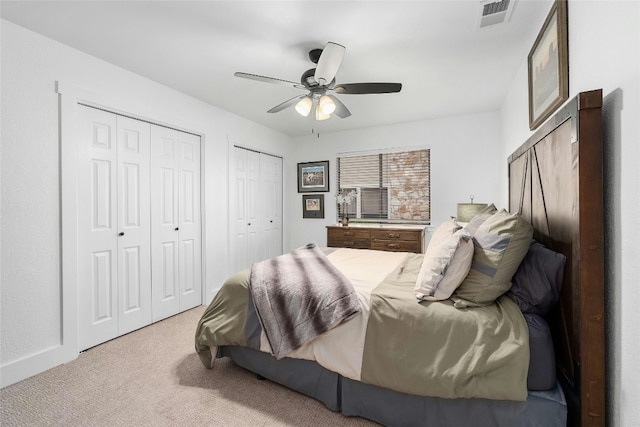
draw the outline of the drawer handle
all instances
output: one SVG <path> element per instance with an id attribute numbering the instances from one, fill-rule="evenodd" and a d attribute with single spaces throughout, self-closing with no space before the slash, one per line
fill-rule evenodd
<path id="1" fill-rule="evenodd" d="M 388 236 L 388 238 L 399 238 L 400 236 L 401 235 L 397 234 L 390 233 Z"/>
<path id="2" fill-rule="evenodd" d="M 395 244 L 391 243 L 392 244 L 388 244 L 388 248 L 391 249 L 399 249 L 400 247 L 400 245 L 399 244 Z"/>
<path id="3" fill-rule="evenodd" d="M 343 232 L 343 236 L 352 236 L 355 234 L 352 232 Z"/>
<path id="4" fill-rule="evenodd" d="M 342 243 L 345 245 L 343 246 L 353 246 L 354 244 L 354 242 L 352 241 L 346 241 Z"/>

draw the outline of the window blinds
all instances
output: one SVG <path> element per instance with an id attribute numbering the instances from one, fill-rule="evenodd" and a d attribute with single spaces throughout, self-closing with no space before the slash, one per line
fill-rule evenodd
<path id="1" fill-rule="evenodd" d="M 351 203 L 338 205 L 338 215 L 365 221 L 386 222 L 405 222 L 430 223 L 430 149 L 418 150 L 361 154 L 344 154 L 337 157 L 337 176 L 339 192 L 343 194 L 353 190 L 357 196 Z"/>

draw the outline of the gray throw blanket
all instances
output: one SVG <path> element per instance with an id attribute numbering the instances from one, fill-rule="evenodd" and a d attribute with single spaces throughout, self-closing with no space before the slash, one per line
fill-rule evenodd
<path id="1" fill-rule="evenodd" d="M 256 263 L 252 267 L 249 287 L 255 308 L 274 355 L 278 359 L 336 326 L 360 310 L 357 297 L 352 284 L 339 270 L 335 268 L 314 242 L 306 246 L 280 256 Z"/>

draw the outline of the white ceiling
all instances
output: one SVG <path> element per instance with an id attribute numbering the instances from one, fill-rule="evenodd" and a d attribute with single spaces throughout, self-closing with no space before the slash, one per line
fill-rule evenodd
<path id="1" fill-rule="evenodd" d="M 480 9 L 480 0 L 410 1 L 41 1 L 3 1 L 0 6 L 3 18 L 94 56 L 156 81 L 211 104 L 292 136 L 308 134 L 312 129 L 328 132 L 494 110 L 499 108 L 510 84 L 523 63 L 551 5 L 551 0 L 515 0 L 514 10 L 509 23 L 481 29 L 477 25 Z M 239 71 L 298 82 L 301 74 L 314 66 L 307 57 L 308 50 L 323 47 L 328 40 L 347 46 L 344 59 L 336 77 L 337 83 L 376 82 L 398 82 L 404 85 L 399 94 L 357 95 L 337 95 L 352 112 L 352 117 L 316 122 L 298 115 L 292 107 L 273 115 L 265 112 L 276 105 L 303 92 L 294 88 L 233 77 Z"/>

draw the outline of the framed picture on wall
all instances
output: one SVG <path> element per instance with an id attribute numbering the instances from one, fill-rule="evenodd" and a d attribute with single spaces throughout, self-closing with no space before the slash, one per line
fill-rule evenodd
<path id="1" fill-rule="evenodd" d="M 329 192 L 329 161 L 319 161 L 315 162 L 298 163 L 298 193 L 307 192 Z"/>
<path id="2" fill-rule="evenodd" d="M 568 97 L 568 85 L 569 81 L 568 68 L 567 4 L 566 0 L 556 0 L 553 5 L 536 39 L 528 57 L 529 129 L 534 130 L 552 114 Z"/>
<path id="3" fill-rule="evenodd" d="M 324 195 L 320 194 L 320 195 L 302 195 L 303 207 L 303 218 L 324 218 Z"/>

